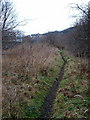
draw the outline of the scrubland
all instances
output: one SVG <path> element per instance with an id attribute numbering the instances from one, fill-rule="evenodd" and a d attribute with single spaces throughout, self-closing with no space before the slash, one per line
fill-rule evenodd
<path id="1" fill-rule="evenodd" d="M 60 54 L 63 54 L 64 57 L 67 62 L 65 69 L 64 75 L 62 80 L 60 83 L 56 96 L 53 107 L 52 118 L 88 118 L 89 105 L 88 84 L 89 74 L 88 64 L 88 60 L 86 59 L 81 58 L 77 58 L 69 54 L 64 50 L 60 50 L 47 43 L 35 43 L 31 44 L 28 42 L 26 42 L 22 44 L 15 47 L 14 48 L 3 51 L 2 62 L 2 77 L 3 93 L 2 110 L 3 118 L 14 118 L 12 117 L 21 118 L 38 118 L 40 115 L 41 108 L 44 102 L 45 97 L 46 97 L 48 92 L 59 73 L 63 62 L 62 58 Z"/>
<path id="2" fill-rule="evenodd" d="M 63 61 L 59 53 L 59 50 L 46 43 L 37 43 L 31 44 L 26 42 L 26 43 L 23 44 L 15 47 L 14 48 L 3 51 L 2 62 L 3 60 L 2 67 L 2 71 L 3 79 L 2 77 L 3 89 L 3 107 L 2 114 L 3 112 L 3 117 L 18 117 L 16 118 L 23 117 L 31 117 L 35 118 L 39 116 L 40 112 L 41 104 L 42 106 L 45 97 L 47 93 L 53 82 L 59 73 L 61 65 L 62 65 Z"/>

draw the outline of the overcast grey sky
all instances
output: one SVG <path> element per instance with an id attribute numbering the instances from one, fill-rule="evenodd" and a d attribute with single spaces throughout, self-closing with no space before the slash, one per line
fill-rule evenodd
<path id="1" fill-rule="evenodd" d="M 74 20 L 73 22 L 71 15 L 75 14 L 70 9 L 70 7 L 69 7 L 71 3 L 76 3 L 81 4 L 82 2 L 82 1 L 86 4 L 90 1 L 88 0 L 13 0 L 18 14 L 18 19 L 21 20 L 26 19 L 30 19 L 30 20 L 27 25 L 20 27 L 18 28 L 21 30 L 26 32 L 26 34 L 43 33 L 50 31 L 54 31 L 57 30 L 59 31 L 65 29 L 69 27 L 73 24 Z"/>

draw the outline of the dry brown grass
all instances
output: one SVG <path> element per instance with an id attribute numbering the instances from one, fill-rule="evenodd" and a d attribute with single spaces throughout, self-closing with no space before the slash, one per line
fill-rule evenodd
<path id="1" fill-rule="evenodd" d="M 53 118 L 55 119 L 60 118 L 64 118 L 64 117 L 68 119 L 69 118 L 76 118 L 74 119 L 82 118 L 86 118 L 87 120 L 88 116 L 88 112 L 87 112 L 89 109 L 88 110 L 89 100 L 90 99 L 88 93 L 88 81 L 87 77 L 88 77 L 87 71 L 88 67 L 88 61 L 89 60 L 80 58 L 76 59 L 75 57 L 71 56 L 66 60 L 68 61 L 66 66 L 65 69 L 63 80 L 61 82 L 59 88 L 57 92 L 57 94 L 54 104 L 53 111 L 52 115 L 53 113 Z M 80 70 L 83 69 L 83 71 Z"/>
<path id="2" fill-rule="evenodd" d="M 3 56 L 3 70 L 5 71 L 9 70 L 17 72 L 19 72 L 19 69 L 21 73 L 22 68 L 25 67 L 25 68 L 28 67 L 32 67 L 34 69 L 34 73 L 33 71 L 31 72 L 35 74 L 41 67 L 46 68 L 44 67 L 49 67 L 51 62 L 53 59 L 55 55 L 56 53 L 57 55 L 57 49 L 54 48 L 47 44 L 37 44 L 39 43 L 31 45 L 27 43 L 24 44 L 16 47 L 16 48 L 8 50 L 9 51 L 4 52 L 4 54 L 7 54 Z M 29 71 L 28 69 L 30 68 L 27 68 L 27 71 Z"/>
<path id="3" fill-rule="evenodd" d="M 89 63 L 90 59 L 84 58 L 79 58 L 80 64 L 78 64 L 78 68 L 80 71 L 80 75 L 83 76 L 84 75 L 88 77 L 86 78 L 90 78 L 90 68 Z"/>
<path id="4" fill-rule="evenodd" d="M 3 51 L 3 59 L 2 57 L 3 65 L 2 69 L 3 77 L 3 116 L 12 116 L 12 115 L 16 116 L 16 113 L 18 117 L 19 115 L 19 114 L 23 114 L 24 111 L 20 110 L 19 106 L 18 107 L 18 103 L 22 101 L 24 103 L 22 104 L 30 103 L 30 101 L 33 97 L 33 95 L 38 93 L 38 91 L 39 87 L 37 85 L 38 81 L 41 85 L 42 83 L 43 82 L 39 80 L 41 79 L 37 79 L 38 74 L 41 72 L 46 71 L 48 74 L 48 70 L 52 67 L 52 65 L 55 61 L 58 56 L 60 56 L 58 52 L 58 49 L 55 48 L 46 43 L 41 43 L 31 44 L 26 42 L 26 43 L 23 44 L 12 49 L 6 50 L 8 51 Z M 13 111 L 14 109 L 14 113 Z M 18 112 L 20 111 L 20 113 Z"/>

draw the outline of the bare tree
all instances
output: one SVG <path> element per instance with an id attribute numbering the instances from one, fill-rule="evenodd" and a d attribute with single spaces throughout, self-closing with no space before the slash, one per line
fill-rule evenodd
<path id="1" fill-rule="evenodd" d="M 9 37 L 10 39 L 12 35 L 12 38 L 14 34 L 14 41 L 15 39 L 15 31 L 12 31 L 18 26 L 25 25 L 26 24 L 26 20 L 20 21 L 21 22 L 17 21 L 17 15 L 14 8 L 13 2 L 12 2 L 9 0 L 1 0 L 0 3 L 0 20 L 2 32 L 2 40 L 4 40 L 8 39 L 9 41 Z M 11 39 L 10 40 L 11 42 Z"/>
<path id="2" fill-rule="evenodd" d="M 1 8 L 0 6 L 1 11 L 0 9 L 1 13 L 1 17 L 2 25 L 2 30 L 6 30 L 4 31 L 9 30 L 13 30 L 16 26 L 20 24 L 22 22 L 17 22 L 17 16 L 15 12 L 15 10 L 13 4 L 13 3 L 8 0 L 2 0 L 1 3 Z"/>
<path id="3" fill-rule="evenodd" d="M 2 11 L 3 13 L 2 4 L 2 0 L 0 0 L 0 31 L 2 27 Z"/>
<path id="4" fill-rule="evenodd" d="M 83 5 L 73 4 L 72 9 L 73 7 L 75 11 L 75 9 L 78 10 L 80 13 L 78 17 L 77 15 L 77 22 L 75 24 L 75 30 L 72 37 L 73 39 L 73 41 L 72 41 L 74 44 L 73 50 L 74 48 L 76 53 L 78 52 L 79 55 L 80 53 L 80 56 L 86 56 L 84 57 L 88 56 L 87 57 L 90 55 L 89 50 L 89 46 L 90 32 L 90 6 L 86 5 Z"/>

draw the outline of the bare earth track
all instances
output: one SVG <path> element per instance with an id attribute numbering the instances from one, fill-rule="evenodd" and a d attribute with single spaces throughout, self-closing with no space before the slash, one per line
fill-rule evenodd
<path id="1" fill-rule="evenodd" d="M 47 96 L 46 97 L 43 105 L 41 109 L 41 113 L 40 118 L 51 118 L 52 115 L 51 114 L 54 101 L 56 97 L 56 93 L 58 89 L 58 87 L 60 83 L 61 79 L 62 80 L 64 73 L 64 69 L 67 62 L 64 58 L 62 54 L 61 55 L 64 62 L 61 68 L 60 75 L 59 73 L 58 79 L 57 77 L 49 91 Z"/>

